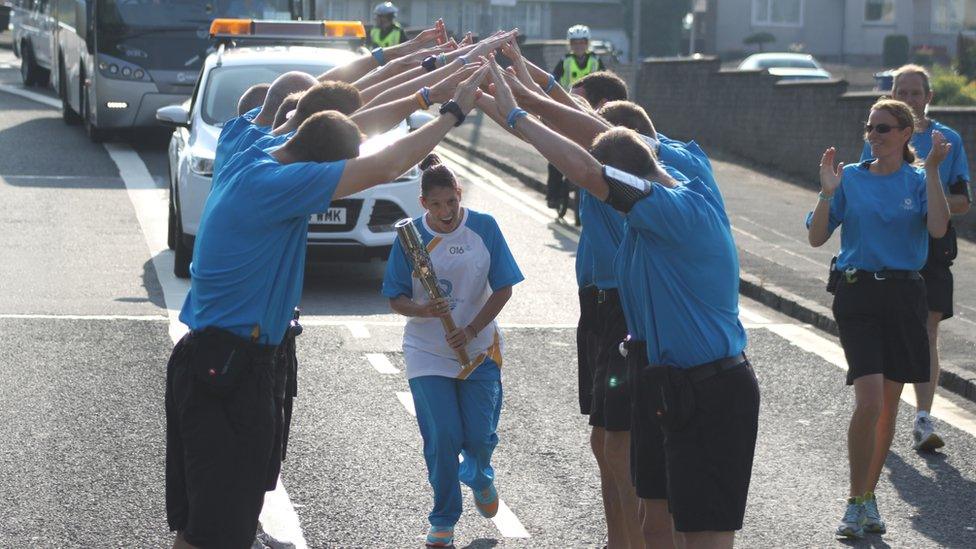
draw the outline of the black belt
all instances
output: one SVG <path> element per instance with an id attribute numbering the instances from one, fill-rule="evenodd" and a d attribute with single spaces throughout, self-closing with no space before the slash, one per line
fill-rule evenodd
<path id="1" fill-rule="evenodd" d="M 681 369 L 684 376 L 691 382 L 696 383 L 703 381 L 721 373 L 741 367 L 749 364 L 748 360 L 744 353 L 739 354 L 698 365 L 685 369 Z"/>
<path id="2" fill-rule="evenodd" d="M 261 344 L 248 340 L 229 331 L 221 328 L 213 327 L 207 327 L 202 329 L 190 331 L 191 340 L 205 341 L 209 338 L 213 338 L 231 343 L 238 348 L 246 351 L 255 359 L 263 361 L 272 360 L 277 350 L 277 346 Z"/>
<path id="3" fill-rule="evenodd" d="M 889 280 L 921 280 L 922 276 L 918 271 L 908 270 L 882 270 L 874 272 L 859 269 L 852 271 L 847 270 L 841 271 L 847 283 L 852 283 L 857 282 L 862 277 L 865 279 L 873 279 L 878 281 Z"/>
<path id="4" fill-rule="evenodd" d="M 618 294 L 618 290 L 615 288 L 605 289 L 597 289 L 597 303 L 601 304 L 606 302 L 612 297 L 616 297 Z"/>

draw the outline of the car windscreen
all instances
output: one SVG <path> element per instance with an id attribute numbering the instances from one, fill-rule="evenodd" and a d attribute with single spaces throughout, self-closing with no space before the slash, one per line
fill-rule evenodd
<path id="1" fill-rule="evenodd" d="M 97 17 L 99 24 L 111 28 L 196 28 L 209 25 L 214 18 L 234 18 L 291 19 L 289 0 L 102 0 L 98 0 Z"/>
<path id="2" fill-rule="evenodd" d="M 202 99 L 201 114 L 204 121 L 212 125 L 220 125 L 236 115 L 237 104 L 240 97 L 250 86 L 261 83 L 271 83 L 275 78 L 288 71 L 303 71 L 315 77 L 332 67 L 330 65 L 303 65 L 214 67 L 210 72 L 206 88 Z"/>
<path id="3" fill-rule="evenodd" d="M 821 68 L 813 60 L 805 59 L 781 58 L 777 58 L 773 59 L 765 59 L 757 62 L 758 69 L 781 68 L 793 68 L 816 69 Z"/>

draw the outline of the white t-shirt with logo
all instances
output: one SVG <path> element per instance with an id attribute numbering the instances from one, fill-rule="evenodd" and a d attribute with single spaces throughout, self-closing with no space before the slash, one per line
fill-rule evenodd
<path id="1" fill-rule="evenodd" d="M 425 215 L 413 220 L 427 249 L 443 295 L 448 299 L 455 324 L 459 327 L 467 326 L 476 316 L 494 291 L 516 284 L 524 279 L 494 218 L 489 215 L 463 208 L 461 224 L 451 233 L 438 233 L 427 224 Z M 461 370 L 457 357 L 446 341 L 444 328 L 439 318 L 410 317 L 405 328 L 403 346 L 408 378 L 432 375 L 456 378 Z M 422 304 L 430 301 L 425 289 L 413 273 L 413 266 L 397 238 L 392 248 L 383 282 L 382 294 L 391 299 L 404 295 Z M 489 357 L 501 366 L 502 339 L 495 322 L 491 321 L 466 347 L 469 358 L 482 361 Z"/>

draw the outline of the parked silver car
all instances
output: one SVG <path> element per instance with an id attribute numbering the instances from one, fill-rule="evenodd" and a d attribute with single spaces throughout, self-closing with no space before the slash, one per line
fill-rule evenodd
<path id="1" fill-rule="evenodd" d="M 812 55 L 795 53 L 760 53 L 749 56 L 738 65 L 738 70 L 767 70 L 771 75 L 778 76 L 785 80 L 824 80 L 832 78 L 831 74 L 825 70 Z"/>

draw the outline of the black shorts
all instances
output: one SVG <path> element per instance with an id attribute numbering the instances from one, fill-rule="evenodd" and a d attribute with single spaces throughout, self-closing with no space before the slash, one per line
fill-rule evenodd
<path id="1" fill-rule="evenodd" d="M 693 412 L 687 422 L 678 428 L 662 427 L 666 465 L 668 502 L 676 530 L 681 532 L 734 531 L 742 528 L 758 431 L 759 397 L 758 384 L 752 367 L 747 364 L 718 374 L 694 384 Z"/>
<path id="2" fill-rule="evenodd" d="M 579 289 L 580 316 L 576 335 L 578 358 L 578 390 L 580 413 L 586 416 L 591 412 L 593 380 L 593 370 L 592 366 L 597 348 L 593 331 L 596 324 L 596 310 L 597 290 L 593 285 Z"/>
<path id="3" fill-rule="evenodd" d="M 167 428 L 166 469 L 166 508 L 170 530 L 181 531 L 188 543 L 198 547 L 247 548 L 253 542 L 267 486 L 275 434 L 274 364 L 274 347 L 253 345 L 226 332 L 209 329 L 187 335 L 175 346 L 168 364 L 165 401 Z"/>
<path id="4" fill-rule="evenodd" d="M 837 288 L 832 307 L 848 366 L 847 384 L 851 385 L 856 378 L 866 375 L 883 374 L 885 379 L 902 383 L 921 383 L 930 380 L 929 344 L 926 325 L 927 315 L 925 284 L 922 280 L 887 279 L 879 281 L 868 275 L 859 275 L 856 282 L 848 283 L 842 279 Z"/>
<path id="5" fill-rule="evenodd" d="M 631 419 L 631 479 L 638 497 L 645 499 L 667 499 L 667 479 L 663 433 L 658 424 L 647 420 L 651 415 L 648 401 L 639 395 L 639 383 L 631 383 L 632 414 Z M 627 346 L 628 350 L 626 361 L 630 379 L 637 380 L 641 369 L 647 364 L 646 346 L 644 342 L 630 341 Z"/>
<path id="6" fill-rule="evenodd" d="M 599 290 L 597 302 L 597 346 L 596 359 L 593 364 L 593 395 L 589 425 L 596 427 L 601 427 L 609 431 L 630 431 L 631 402 L 629 377 L 624 357 L 619 353 L 619 344 L 629 333 L 617 290 Z"/>
<path id="7" fill-rule="evenodd" d="M 931 312 L 942 312 L 942 321 L 953 316 L 953 276 L 948 263 L 927 263 L 921 272 L 924 279 L 926 291 L 927 309 Z"/>

